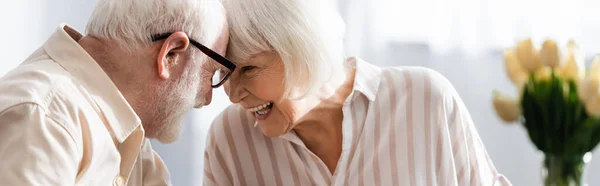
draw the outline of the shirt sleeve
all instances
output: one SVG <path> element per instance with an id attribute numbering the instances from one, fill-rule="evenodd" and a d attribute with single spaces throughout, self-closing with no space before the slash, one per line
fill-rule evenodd
<path id="1" fill-rule="evenodd" d="M 505 177 L 496 170 L 480 138 L 469 113 L 466 107 L 457 93 L 448 81 L 441 81 L 447 84 L 445 89 L 440 93 L 443 97 L 442 115 L 444 116 L 442 127 L 443 132 L 448 142 L 448 150 L 442 150 L 443 158 L 450 158 L 454 165 L 448 167 L 454 167 L 452 171 L 444 173 L 447 175 L 453 174 L 456 178 L 458 185 L 469 185 L 476 186 L 481 185 L 504 186 L 508 186 L 512 185 Z"/>
<path id="2" fill-rule="evenodd" d="M 78 150 L 76 142 L 70 132 L 65 128 L 63 124 L 54 118 L 48 117 L 39 105 L 31 103 L 25 103 L 10 107 L 0 112 L 0 160 L 3 160 L 0 164 L 0 182 L 4 185 L 74 185 L 76 180 L 81 154 Z"/>

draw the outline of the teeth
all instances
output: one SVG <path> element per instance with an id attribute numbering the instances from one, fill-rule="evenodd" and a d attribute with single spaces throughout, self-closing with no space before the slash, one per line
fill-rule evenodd
<path id="1" fill-rule="evenodd" d="M 266 110 L 259 110 L 261 111 L 257 111 L 257 113 L 263 115 L 268 113 L 270 111 Z"/>
<path id="2" fill-rule="evenodd" d="M 249 108 L 248 111 L 255 112 L 262 110 L 266 108 L 270 105 L 272 104 L 269 102 L 262 105 L 260 105 L 258 106 L 253 108 Z"/>

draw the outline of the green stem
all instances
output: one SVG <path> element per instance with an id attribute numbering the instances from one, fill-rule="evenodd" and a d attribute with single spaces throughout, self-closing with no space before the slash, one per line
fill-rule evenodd
<path id="1" fill-rule="evenodd" d="M 582 186 L 582 178 L 585 165 L 583 158 L 585 154 L 567 155 L 558 155 L 546 154 L 544 162 L 544 167 L 546 168 L 547 174 L 545 177 L 545 186 Z"/>

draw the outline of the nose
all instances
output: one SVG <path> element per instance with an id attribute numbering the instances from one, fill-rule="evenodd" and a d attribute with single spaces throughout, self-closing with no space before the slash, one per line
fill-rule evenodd
<path id="1" fill-rule="evenodd" d="M 229 98 L 232 103 L 238 103 L 242 100 L 247 96 L 249 95 L 249 92 L 240 84 L 235 80 L 232 78 L 230 78 L 224 85 L 224 89 Z"/>
<path id="2" fill-rule="evenodd" d="M 202 88 L 199 88 L 199 91 L 197 92 L 196 101 L 194 108 L 199 108 L 203 106 L 206 106 L 210 104 L 212 100 L 212 94 L 213 90 L 209 83 L 206 83 L 201 85 Z"/>

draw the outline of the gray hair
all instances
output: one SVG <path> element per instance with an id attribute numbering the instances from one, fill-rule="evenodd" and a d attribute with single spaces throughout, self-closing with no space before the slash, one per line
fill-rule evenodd
<path id="1" fill-rule="evenodd" d="M 122 41 L 124 49 L 133 50 L 141 46 L 147 45 L 151 42 L 150 37 L 156 34 L 181 31 L 187 33 L 189 37 L 206 44 L 210 47 L 216 40 L 221 32 L 225 22 L 225 17 L 222 5 L 219 0 L 99 0 L 95 8 L 87 25 L 86 30 L 89 35 L 104 38 Z"/>
<path id="2" fill-rule="evenodd" d="M 285 84 L 286 90 L 284 96 L 290 96 L 295 89 L 302 91 L 301 95 L 292 95 L 301 97 L 316 91 L 326 82 L 332 78 L 340 75 L 343 71 L 344 54 L 343 47 L 344 23 L 334 7 L 334 1 L 328 0 L 223 0 L 223 5 L 227 13 L 228 24 L 230 29 L 230 40 L 226 56 L 234 61 L 243 61 L 248 59 L 253 55 L 265 51 L 275 51 L 280 55 L 285 67 Z"/>

